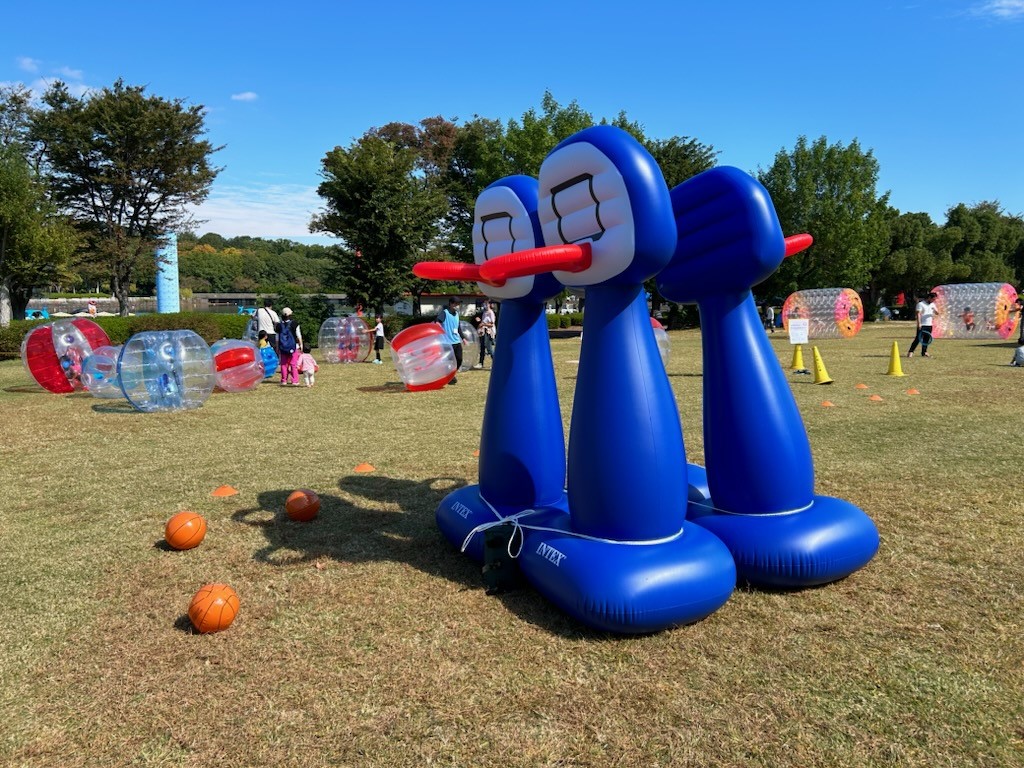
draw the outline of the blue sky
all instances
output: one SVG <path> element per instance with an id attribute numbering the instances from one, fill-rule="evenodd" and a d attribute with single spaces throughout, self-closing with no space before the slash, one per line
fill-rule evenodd
<path id="1" fill-rule="evenodd" d="M 417 122 L 424 117 L 516 119 L 539 104 L 546 89 L 563 105 L 575 100 L 598 119 L 624 111 L 653 137 L 691 136 L 720 150 L 719 162 L 755 172 L 803 135 L 871 148 L 880 164 L 879 192 L 891 191 L 891 204 L 902 211 L 924 211 L 941 224 L 950 205 L 997 199 L 1008 214 L 1024 215 L 1024 0 L 931 0 L 916 2 L 813 0 L 664 1 L 526 0 L 514 3 L 317 1 L 282 3 L 180 0 L 174 3 L 51 1 L 43 6 L 21 2 L 5 10 L 0 32 L 0 83 L 23 83 L 37 89 L 58 78 L 79 92 L 111 85 L 118 77 L 155 95 L 205 106 L 209 140 L 226 147 L 213 158 L 223 169 L 201 210 L 198 231 L 331 242 L 308 235 L 308 219 L 321 205 L 316 193 L 321 159 L 333 146 L 348 146 L 368 128 L 392 121 Z"/>

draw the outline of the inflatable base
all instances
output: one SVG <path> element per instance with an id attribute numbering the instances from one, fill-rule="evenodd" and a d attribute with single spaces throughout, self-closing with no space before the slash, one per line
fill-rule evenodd
<path id="1" fill-rule="evenodd" d="M 691 504 L 688 517 L 697 525 L 709 531 L 723 541 L 733 555 L 739 580 L 755 586 L 777 588 L 800 588 L 825 584 L 844 578 L 868 563 L 879 549 L 879 534 L 872 520 L 859 508 L 844 500 L 816 495 L 810 507 L 796 512 L 770 515 L 737 514 L 709 511 Z"/>
<path id="2" fill-rule="evenodd" d="M 452 492 L 442 500 L 435 513 L 437 524 L 441 532 L 452 545 L 461 550 L 468 535 L 481 525 L 496 523 L 507 517 L 523 513 L 523 508 L 503 508 L 489 504 L 481 497 L 479 485 L 470 485 Z M 465 554 L 478 563 L 483 564 L 485 559 L 484 536 L 482 531 L 472 536 L 466 546 Z M 543 507 L 543 520 L 548 521 L 569 515 L 567 499 L 563 493 L 561 499 L 554 504 Z M 521 517 L 521 524 L 533 524 L 542 518 L 540 513 Z"/>
<path id="3" fill-rule="evenodd" d="M 728 600 L 736 584 L 736 571 L 731 554 L 718 538 L 690 522 L 682 522 L 682 534 L 667 541 L 650 544 L 606 541 L 580 537 L 568 531 L 568 517 L 544 521 L 530 519 L 529 525 L 564 529 L 559 531 L 524 528 L 524 543 L 518 561 L 524 576 L 540 593 L 562 610 L 592 628 L 620 634 L 644 634 L 698 621 L 718 609 Z"/>

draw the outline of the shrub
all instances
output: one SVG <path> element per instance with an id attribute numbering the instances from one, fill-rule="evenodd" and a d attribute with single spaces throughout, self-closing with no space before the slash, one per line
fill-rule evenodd
<path id="1" fill-rule="evenodd" d="M 186 312 L 169 314 L 150 314 L 127 317 L 106 317 L 90 318 L 104 330 L 114 345 L 122 344 L 134 334 L 145 331 L 172 330 L 192 330 L 210 344 L 222 338 L 241 338 L 249 319 L 246 315 Z M 29 320 L 13 321 L 8 328 L 0 328 L 0 359 L 17 359 L 20 355 L 21 343 L 30 329 L 45 322 L 52 322 L 62 318 L 52 318 L 48 320 Z"/>

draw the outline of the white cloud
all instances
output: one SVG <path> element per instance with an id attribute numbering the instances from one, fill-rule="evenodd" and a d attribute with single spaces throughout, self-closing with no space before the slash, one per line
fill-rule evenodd
<path id="1" fill-rule="evenodd" d="M 40 63 L 40 61 L 29 57 L 17 57 L 17 64 L 19 68 L 24 71 L 34 73 L 38 71 Z"/>
<path id="2" fill-rule="evenodd" d="M 322 200 L 316 193 L 316 187 L 294 184 L 218 185 L 215 181 L 210 195 L 204 203 L 192 212 L 196 219 L 206 221 L 196 226 L 197 233 L 216 233 L 226 237 L 245 236 L 310 240 L 309 221 L 322 205 Z M 334 242 L 317 237 L 325 242 Z"/>
<path id="3" fill-rule="evenodd" d="M 254 101 L 258 99 L 258 94 L 249 90 L 244 92 L 230 95 L 231 100 L 238 101 Z"/>
<path id="4" fill-rule="evenodd" d="M 988 0 L 988 1 L 976 6 L 972 10 L 973 14 L 979 16 L 994 18 L 1002 20 L 1009 20 L 1024 19 L 1024 0 Z"/>
<path id="5" fill-rule="evenodd" d="M 67 79 L 81 81 L 84 77 L 84 73 L 82 70 L 78 70 L 65 66 L 61 66 L 54 71 L 67 81 Z"/>

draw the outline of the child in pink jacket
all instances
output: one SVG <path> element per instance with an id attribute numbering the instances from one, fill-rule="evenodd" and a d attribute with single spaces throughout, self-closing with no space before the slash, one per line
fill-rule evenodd
<path id="1" fill-rule="evenodd" d="M 304 345 L 301 356 L 298 361 L 298 371 L 302 374 L 305 387 L 312 387 L 315 383 L 315 374 L 319 369 L 319 367 L 309 350 L 308 345 Z"/>

